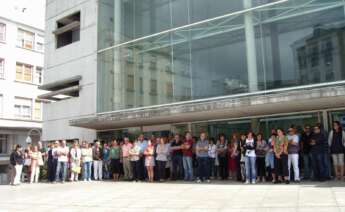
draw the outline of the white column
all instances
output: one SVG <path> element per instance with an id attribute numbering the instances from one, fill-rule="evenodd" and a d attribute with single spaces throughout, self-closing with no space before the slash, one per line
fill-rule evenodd
<path id="1" fill-rule="evenodd" d="M 255 43 L 255 31 L 253 21 L 253 15 L 251 11 L 246 13 L 245 12 L 244 18 L 245 30 L 246 46 L 247 64 L 248 72 L 248 76 L 249 92 L 254 92 L 258 90 L 258 86 L 257 67 L 256 48 Z M 248 9 L 252 7 L 252 0 L 243 0 L 244 8 Z"/>

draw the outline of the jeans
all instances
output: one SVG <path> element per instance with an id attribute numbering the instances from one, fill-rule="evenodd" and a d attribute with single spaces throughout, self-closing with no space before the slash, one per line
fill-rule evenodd
<path id="1" fill-rule="evenodd" d="M 16 185 L 20 184 L 21 175 L 22 173 L 23 165 L 18 165 L 18 164 L 14 166 L 15 170 L 15 176 L 13 182 L 14 185 Z"/>
<path id="2" fill-rule="evenodd" d="M 156 163 L 157 161 L 157 180 L 165 180 L 165 173 L 166 161 L 161 161 L 157 160 Z"/>
<path id="3" fill-rule="evenodd" d="M 314 153 L 312 154 L 313 162 L 312 164 L 313 166 L 314 180 L 318 180 L 323 181 L 327 179 L 328 177 L 327 173 L 328 175 L 327 167 L 328 167 L 326 163 L 326 154 L 324 153 Z"/>
<path id="4" fill-rule="evenodd" d="M 298 153 L 294 154 L 288 154 L 288 164 L 289 176 L 289 180 L 291 180 L 291 175 L 290 177 L 291 170 L 290 172 L 291 168 L 291 164 L 292 165 L 294 172 L 294 179 L 295 181 L 299 181 L 300 180 L 299 175 L 299 157 Z"/>
<path id="5" fill-rule="evenodd" d="M 209 161 L 208 157 L 197 157 L 198 165 L 198 178 L 201 180 L 209 180 Z"/>
<path id="6" fill-rule="evenodd" d="M 102 180 L 103 176 L 102 173 L 103 175 L 103 161 L 101 160 L 95 160 L 94 162 L 93 160 L 94 179 L 96 180 L 100 179 L 98 180 Z"/>
<path id="7" fill-rule="evenodd" d="M 215 177 L 217 176 L 215 166 L 215 158 L 209 158 L 209 176 Z"/>
<path id="8" fill-rule="evenodd" d="M 106 179 L 110 179 L 111 177 L 110 163 L 110 159 L 108 160 L 103 160 L 103 177 Z"/>
<path id="9" fill-rule="evenodd" d="M 255 181 L 256 179 L 256 169 L 255 165 L 256 161 L 256 157 L 252 157 L 246 156 L 245 159 L 246 178 L 246 180 L 248 180 Z"/>
<path id="10" fill-rule="evenodd" d="M 182 178 L 183 174 L 183 165 L 182 156 L 180 155 L 173 155 L 172 158 L 172 179 L 174 180 L 178 180 Z"/>
<path id="11" fill-rule="evenodd" d="M 53 182 L 55 181 L 56 174 L 57 164 L 57 159 L 53 159 L 53 160 L 48 161 L 48 181 Z"/>
<path id="12" fill-rule="evenodd" d="M 306 179 L 310 179 L 312 175 L 312 155 L 309 153 L 305 154 L 304 153 L 303 158 L 304 169 L 303 171 L 304 175 L 303 178 Z"/>
<path id="13" fill-rule="evenodd" d="M 270 169 L 273 170 L 274 168 L 274 154 L 271 152 L 270 152 L 266 154 L 265 159 L 266 167 L 272 168 Z"/>
<path id="14" fill-rule="evenodd" d="M 88 162 L 84 162 L 83 165 L 83 179 L 86 180 L 91 180 L 91 170 L 92 162 L 90 161 Z"/>
<path id="15" fill-rule="evenodd" d="M 58 161 L 57 165 L 56 174 L 55 181 L 56 181 L 60 180 L 60 176 L 61 176 L 61 181 L 64 182 L 66 178 L 67 172 L 67 162 L 62 161 Z"/>
<path id="16" fill-rule="evenodd" d="M 192 157 L 188 156 L 183 156 L 183 160 L 184 174 L 184 180 L 193 180 L 193 164 Z"/>

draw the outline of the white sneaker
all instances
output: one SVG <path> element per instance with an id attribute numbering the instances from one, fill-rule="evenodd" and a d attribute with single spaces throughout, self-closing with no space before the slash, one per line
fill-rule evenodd
<path id="1" fill-rule="evenodd" d="M 88 178 L 88 182 L 91 182 L 93 180 L 89 179 Z"/>
<path id="2" fill-rule="evenodd" d="M 87 180 L 85 179 L 82 181 L 87 182 Z"/>
<path id="3" fill-rule="evenodd" d="M 246 179 L 245 184 L 249 184 L 250 183 L 248 179 L 247 181 Z"/>
<path id="4" fill-rule="evenodd" d="M 252 184 L 256 184 L 256 181 L 254 180 L 253 179 Z"/>
<path id="5" fill-rule="evenodd" d="M 207 183 L 210 183 L 212 181 L 208 180 L 207 179 Z"/>
<path id="6" fill-rule="evenodd" d="M 201 183 L 201 180 L 199 179 L 195 182 L 200 183 Z"/>

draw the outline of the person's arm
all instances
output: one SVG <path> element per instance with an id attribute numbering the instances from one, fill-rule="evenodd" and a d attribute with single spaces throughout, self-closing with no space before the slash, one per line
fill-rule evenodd
<path id="1" fill-rule="evenodd" d="M 333 131 L 334 130 L 330 131 L 328 138 L 328 145 L 331 146 L 332 145 L 333 135 Z"/>

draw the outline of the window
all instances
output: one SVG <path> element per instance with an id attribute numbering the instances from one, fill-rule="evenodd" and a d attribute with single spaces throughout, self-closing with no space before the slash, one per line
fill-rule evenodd
<path id="1" fill-rule="evenodd" d="M 127 91 L 132 92 L 134 91 L 134 76 L 132 75 L 128 75 L 127 78 Z"/>
<path id="2" fill-rule="evenodd" d="M 0 58 L 0 79 L 4 79 L 5 75 L 4 77 L 4 71 L 5 65 L 4 67 L 5 63 L 4 59 Z"/>
<path id="3" fill-rule="evenodd" d="M 17 46 L 28 49 L 34 49 L 34 33 L 21 29 L 18 29 L 17 42 Z"/>
<path id="4" fill-rule="evenodd" d="M 39 51 L 43 52 L 44 48 L 44 37 L 41 35 L 37 35 L 36 38 L 36 50 Z"/>
<path id="5" fill-rule="evenodd" d="M 304 47 L 302 47 L 298 49 L 297 52 L 298 61 L 299 69 L 303 69 L 307 68 L 307 59 L 306 48 Z"/>
<path id="6" fill-rule="evenodd" d="M 36 67 L 35 78 L 35 84 L 37 84 L 41 85 L 43 80 L 42 79 L 42 67 Z"/>
<path id="7" fill-rule="evenodd" d="M 16 80 L 20 81 L 31 82 L 32 82 L 33 68 L 33 66 L 31 65 L 21 63 L 17 63 L 16 66 Z"/>
<path id="8" fill-rule="evenodd" d="M 326 41 L 323 44 L 323 53 L 324 61 L 325 65 L 330 66 L 332 64 L 333 60 L 333 45 L 331 40 L 330 39 Z"/>
<path id="9" fill-rule="evenodd" d="M 2 23 L 0 23 L 0 41 L 4 41 L 2 42 L 6 41 L 6 24 Z"/>
<path id="10" fill-rule="evenodd" d="M 157 95 L 157 80 L 153 79 L 151 79 L 150 82 L 150 94 L 153 95 Z"/>
<path id="11" fill-rule="evenodd" d="M 80 11 L 76 13 L 61 19 L 57 21 L 57 28 L 53 33 L 55 34 L 56 38 L 56 48 L 59 48 L 70 44 L 74 42 L 76 42 L 80 40 Z"/>
<path id="12" fill-rule="evenodd" d="M 0 154 L 6 154 L 10 153 L 8 151 L 8 135 L 0 134 Z"/>
<path id="13" fill-rule="evenodd" d="M 35 101 L 34 110 L 34 119 L 37 120 L 41 120 L 42 116 L 42 102 L 38 100 Z"/>
<path id="14" fill-rule="evenodd" d="M 15 111 L 15 117 L 18 118 L 27 119 L 31 119 L 32 111 L 32 103 L 31 99 L 21 98 L 17 97 L 19 98 L 15 98 L 15 103 L 14 107 Z"/>
<path id="15" fill-rule="evenodd" d="M 144 89 L 143 78 L 141 77 L 140 76 L 139 83 L 140 94 L 143 94 L 144 93 Z"/>
<path id="16" fill-rule="evenodd" d="M 318 66 L 319 64 L 319 49 L 317 45 L 313 46 L 310 50 L 311 50 L 310 55 L 310 62 L 312 67 Z"/>

